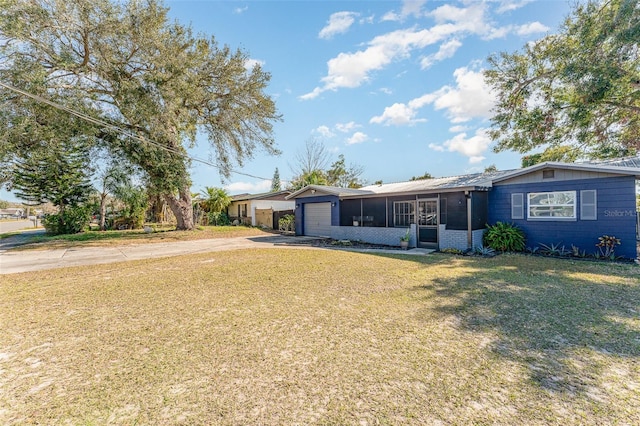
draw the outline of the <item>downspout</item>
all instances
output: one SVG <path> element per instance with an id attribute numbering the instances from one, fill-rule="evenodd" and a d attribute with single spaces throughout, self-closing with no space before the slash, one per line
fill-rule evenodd
<path id="1" fill-rule="evenodd" d="M 468 191 L 465 191 L 465 196 L 467 203 L 467 245 L 469 250 L 473 249 L 472 244 L 473 246 L 472 233 L 472 193 Z"/>
<path id="2" fill-rule="evenodd" d="M 388 197 L 385 197 L 385 227 L 389 228 L 388 217 L 388 212 L 389 202 Z"/>

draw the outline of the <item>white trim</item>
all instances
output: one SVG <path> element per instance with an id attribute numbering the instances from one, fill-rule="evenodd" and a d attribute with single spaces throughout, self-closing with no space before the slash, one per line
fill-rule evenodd
<path id="1" fill-rule="evenodd" d="M 537 192 L 527 193 L 527 220 L 540 221 L 573 221 L 577 220 L 576 201 L 576 191 L 547 191 L 545 192 Z M 545 207 L 550 207 L 549 212 L 553 212 L 551 207 L 559 207 L 561 208 L 572 207 L 572 216 L 542 216 L 532 215 L 532 209 L 537 208 L 541 208 L 544 210 Z M 573 198 L 573 203 L 551 203 L 555 198 L 556 194 L 571 194 Z M 532 203 L 532 198 L 543 196 L 547 194 L 547 198 L 548 203 Z"/>

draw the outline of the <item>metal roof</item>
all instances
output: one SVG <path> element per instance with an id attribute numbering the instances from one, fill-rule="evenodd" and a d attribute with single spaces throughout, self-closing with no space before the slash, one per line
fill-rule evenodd
<path id="1" fill-rule="evenodd" d="M 364 195 L 372 193 L 371 191 L 368 191 L 363 188 L 358 189 L 337 187 L 330 186 L 316 185 L 309 185 L 298 190 L 286 197 L 286 199 L 292 199 L 305 192 L 310 191 L 313 193 L 315 191 L 319 192 L 325 195 L 333 195 L 341 197 L 347 196 L 358 195 Z"/>
<path id="2" fill-rule="evenodd" d="M 433 192 L 447 190 L 460 190 L 464 189 L 485 190 L 492 187 L 492 181 L 497 178 L 508 174 L 514 171 L 496 171 L 498 172 L 480 173 L 448 177 L 428 179 L 368 186 L 362 188 L 360 190 L 369 191 L 375 194 L 403 193 L 414 192 Z"/>
<path id="3" fill-rule="evenodd" d="M 585 163 L 619 167 L 636 168 L 640 168 L 640 156 L 636 156 L 634 157 L 630 157 L 606 160 L 588 161 Z"/>
<path id="4" fill-rule="evenodd" d="M 247 194 L 247 193 L 235 195 L 231 197 L 232 201 L 237 201 L 254 200 L 270 198 L 276 196 L 280 196 L 283 194 L 289 194 L 292 192 L 287 190 L 282 190 L 282 191 L 262 193 L 256 194 Z"/>
<path id="5" fill-rule="evenodd" d="M 485 191 L 490 189 L 495 183 L 543 169 L 553 168 L 558 169 L 577 170 L 635 176 L 640 179 L 640 156 L 628 158 L 595 162 L 573 163 L 547 162 L 537 164 L 522 169 L 518 169 L 429 179 L 366 186 L 359 189 L 342 188 L 318 185 L 310 185 L 289 195 L 286 199 L 292 199 L 307 191 L 316 192 L 326 195 L 334 195 L 343 198 L 369 197 L 378 195 L 405 194 L 458 191 L 463 190 Z"/>

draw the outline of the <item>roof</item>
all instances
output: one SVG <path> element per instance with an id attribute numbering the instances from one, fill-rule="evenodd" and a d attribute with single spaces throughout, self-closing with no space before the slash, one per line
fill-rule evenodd
<path id="1" fill-rule="evenodd" d="M 357 189 L 328 186 L 320 185 L 309 185 L 294 192 L 285 198 L 287 199 L 291 199 L 295 198 L 301 194 L 305 192 L 309 191 L 313 194 L 319 192 L 325 195 L 332 195 L 342 197 L 348 196 L 374 194 L 372 191 L 365 190 L 364 188 Z"/>
<path id="2" fill-rule="evenodd" d="M 480 173 L 448 177 L 417 180 L 412 181 L 368 186 L 360 189 L 377 194 L 441 191 L 454 190 L 487 190 L 492 187 L 492 181 L 498 177 L 509 174 L 514 171 L 497 171 L 499 172 Z"/>
<path id="3" fill-rule="evenodd" d="M 553 168 L 558 169 L 575 170 L 635 176 L 640 179 L 640 156 L 628 158 L 595 162 L 574 163 L 546 162 L 520 169 L 437 178 L 366 186 L 358 189 L 345 188 L 317 185 L 309 185 L 289 195 L 287 199 L 297 198 L 301 194 L 309 191 L 314 195 L 317 191 L 321 195 L 333 195 L 342 198 L 348 198 L 369 197 L 379 195 L 398 195 L 416 193 L 461 191 L 465 190 L 474 191 L 488 191 L 494 183 L 503 181 L 540 170 Z"/>
<path id="4" fill-rule="evenodd" d="M 232 202 L 236 201 L 257 200 L 264 199 L 268 199 L 274 197 L 278 197 L 283 195 L 287 195 L 292 192 L 287 190 L 283 190 L 281 191 L 271 192 L 255 194 L 250 194 L 246 193 L 235 195 L 231 197 Z M 289 197 L 284 197 L 287 198 Z"/>
<path id="5" fill-rule="evenodd" d="M 606 163 L 589 163 L 591 162 L 578 163 L 546 162 L 537 164 L 521 169 L 517 169 L 506 175 L 493 179 L 493 183 L 499 182 L 536 171 L 546 169 L 558 169 L 595 172 L 600 173 L 608 173 L 622 175 L 631 175 L 640 178 L 640 166 L 630 167 L 626 165 L 633 163 L 620 160 L 617 162 L 613 160 Z M 623 165 L 617 165 L 618 163 Z"/>
<path id="6" fill-rule="evenodd" d="M 610 166 L 623 167 L 636 168 L 640 168 L 640 156 L 633 157 L 628 157 L 615 159 L 588 161 L 585 163 L 592 164 L 605 165 Z"/>

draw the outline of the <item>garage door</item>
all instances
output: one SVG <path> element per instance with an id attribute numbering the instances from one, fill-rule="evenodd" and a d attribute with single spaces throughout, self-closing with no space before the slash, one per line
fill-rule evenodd
<path id="1" fill-rule="evenodd" d="M 304 205 L 304 235 L 311 236 L 331 237 L 331 203 L 309 203 Z"/>

